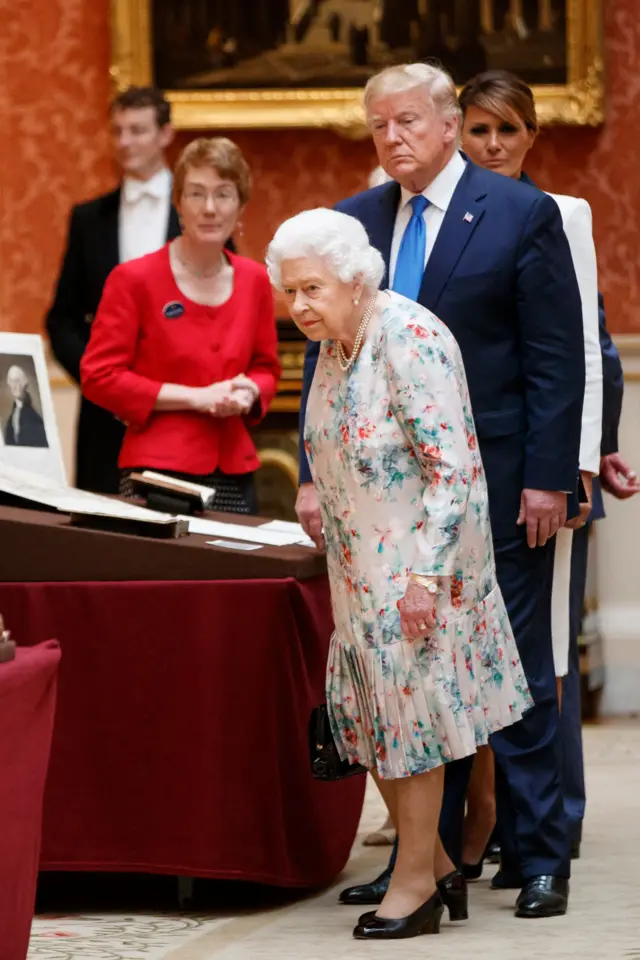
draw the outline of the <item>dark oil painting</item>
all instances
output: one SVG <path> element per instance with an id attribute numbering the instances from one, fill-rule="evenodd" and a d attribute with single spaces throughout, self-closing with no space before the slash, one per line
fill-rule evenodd
<path id="1" fill-rule="evenodd" d="M 513 70 L 531 84 L 563 84 L 567 83 L 566 0 L 152 0 L 153 65 L 155 83 L 164 89 L 201 91 L 360 87 L 377 70 L 394 63 L 424 60 L 439 61 L 460 85 L 480 71 L 495 68 Z"/>

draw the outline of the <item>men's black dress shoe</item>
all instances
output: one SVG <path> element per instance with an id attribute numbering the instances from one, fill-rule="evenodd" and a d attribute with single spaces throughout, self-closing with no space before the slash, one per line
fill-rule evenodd
<path id="1" fill-rule="evenodd" d="M 387 892 L 391 876 L 393 871 L 391 867 L 387 867 L 378 877 L 371 882 L 346 888 L 342 890 L 339 896 L 339 903 L 347 905 L 363 906 L 370 905 L 379 905 L 382 901 Z"/>
<path id="2" fill-rule="evenodd" d="M 516 911 L 515 916 L 521 918 L 544 918 L 565 915 L 567 910 L 569 891 L 569 879 L 547 875 L 543 875 L 527 880 L 516 902 Z"/>
<path id="3" fill-rule="evenodd" d="M 468 919 L 468 890 L 466 881 L 461 872 L 457 870 L 437 881 L 437 886 L 443 903 L 448 909 L 451 923 Z M 339 897 L 339 902 L 348 905 L 379 905 L 386 894 L 392 873 L 392 868 L 387 868 L 380 876 L 370 883 L 348 888 L 342 891 Z M 363 914 L 359 921 L 374 916 L 375 912 Z"/>
<path id="4" fill-rule="evenodd" d="M 524 886 L 524 881 L 521 875 L 508 870 L 500 869 L 496 873 L 492 879 L 490 885 L 492 890 L 520 889 Z"/>
<path id="5" fill-rule="evenodd" d="M 437 890 L 430 899 L 410 915 L 403 918 L 382 918 L 373 913 L 363 915 L 354 929 L 353 936 L 358 939 L 384 940 L 409 938 L 424 934 L 438 934 L 440 930 L 440 922 L 443 910 L 443 906 L 440 894 Z"/>

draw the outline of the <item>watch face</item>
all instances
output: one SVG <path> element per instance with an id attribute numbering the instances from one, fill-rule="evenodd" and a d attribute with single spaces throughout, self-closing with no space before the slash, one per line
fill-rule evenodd
<path id="1" fill-rule="evenodd" d="M 438 588 L 436 583 L 430 583 L 427 587 L 427 589 L 430 594 L 434 594 L 437 592 Z"/>

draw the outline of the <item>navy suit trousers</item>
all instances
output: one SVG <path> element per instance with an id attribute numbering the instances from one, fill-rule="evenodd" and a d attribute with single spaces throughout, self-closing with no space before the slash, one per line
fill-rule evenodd
<path id="1" fill-rule="evenodd" d="M 521 721 L 494 735 L 490 740 L 496 759 L 496 796 L 503 864 L 508 873 L 527 879 L 544 874 L 567 878 L 570 872 L 569 847 L 561 781 L 560 724 L 551 635 L 551 593 L 555 542 L 551 541 L 544 548 L 528 549 L 523 535 L 516 538 L 497 540 L 494 545 L 498 579 L 506 604 L 521 658 L 535 704 Z M 448 764 L 445 773 L 445 787 L 439 832 L 447 852 L 457 866 L 461 864 L 463 827 L 467 787 L 474 756 Z"/>

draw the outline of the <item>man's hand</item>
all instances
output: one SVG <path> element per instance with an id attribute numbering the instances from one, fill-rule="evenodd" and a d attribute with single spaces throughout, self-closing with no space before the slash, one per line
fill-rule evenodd
<path id="1" fill-rule="evenodd" d="M 601 458 L 600 465 L 600 478 L 603 489 L 619 500 L 625 500 L 640 492 L 640 486 L 635 472 L 619 453 L 614 453 Z"/>
<path id="2" fill-rule="evenodd" d="M 542 546 L 566 523 L 567 505 L 567 496 L 564 492 L 524 489 L 522 493 L 518 525 L 526 524 L 528 547 Z"/>
<path id="3" fill-rule="evenodd" d="M 565 527 L 574 530 L 583 527 L 587 521 L 592 509 L 592 501 L 593 475 L 587 471 L 580 471 L 581 477 L 587 500 L 579 504 L 579 515 L 565 522 Z"/>
<path id="4" fill-rule="evenodd" d="M 315 491 L 313 484 L 309 483 L 300 484 L 295 507 L 298 518 L 305 532 L 314 542 L 319 549 L 325 545 L 322 532 L 322 523 L 319 499 Z"/>

